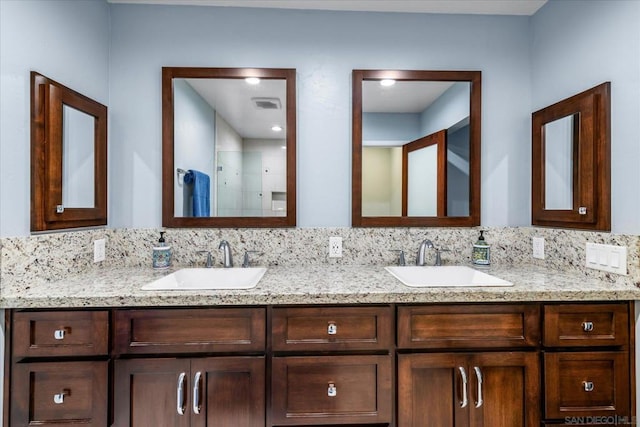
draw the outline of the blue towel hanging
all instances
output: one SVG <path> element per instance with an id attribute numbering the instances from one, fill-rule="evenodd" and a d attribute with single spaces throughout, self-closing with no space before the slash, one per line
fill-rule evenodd
<path id="1" fill-rule="evenodd" d="M 189 170 L 184 177 L 184 183 L 189 185 L 193 184 L 193 198 L 192 202 L 193 206 L 193 216 L 198 217 L 210 217 L 210 179 L 208 175 L 202 172 L 195 170 Z"/>

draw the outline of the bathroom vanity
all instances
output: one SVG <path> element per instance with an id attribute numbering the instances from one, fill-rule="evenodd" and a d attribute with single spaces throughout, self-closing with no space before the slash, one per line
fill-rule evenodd
<path id="1" fill-rule="evenodd" d="M 233 425 L 238 426 L 363 425 L 418 426 L 536 426 L 564 423 L 567 417 L 598 416 L 631 417 L 634 413 L 634 301 L 640 293 L 637 289 L 587 280 L 571 285 L 571 276 L 546 273 L 532 269 L 494 273 L 516 284 L 511 288 L 413 289 L 404 286 L 381 269 L 365 267 L 270 268 L 256 288 L 242 291 L 145 292 L 138 288 L 158 273 L 121 269 L 68 280 L 65 290 L 48 283 L 49 296 L 36 284 L 20 295 L 2 295 L 6 311 L 8 390 L 5 403 L 10 409 L 10 425 L 165 426 Z M 113 285 L 127 275 L 129 281 Z"/>

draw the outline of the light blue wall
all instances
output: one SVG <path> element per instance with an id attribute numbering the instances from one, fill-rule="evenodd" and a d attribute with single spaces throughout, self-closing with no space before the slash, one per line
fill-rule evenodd
<path id="1" fill-rule="evenodd" d="M 117 165 L 117 173 L 110 173 L 110 192 L 118 195 L 118 204 L 111 204 L 110 223 L 113 227 L 151 227 L 161 225 L 161 66 L 262 67 L 289 67 L 297 69 L 298 128 L 298 226 L 350 226 L 351 148 L 351 70 L 373 68 L 412 69 L 467 69 L 483 71 L 483 127 L 482 212 L 484 225 L 529 225 L 529 154 L 528 143 L 530 106 L 529 43 L 529 17 L 514 17 L 270 10 L 238 8 L 173 7 L 111 4 L 112 33 L 110 75 L 110 108 L 112 112 L 112 164 Z"/>
<path id="2" fill-rule="evenodd" d="M 104 0 L 70 1 L 2 1 L 0 3 L 0 226 L 0 237 L 29 235 L 30 226 L 30 71 L 34 70 L 108 106 L 109 81 L 108 76 L 109 48 L 109 6 Z M 115 140 L 111 139 L 110 144 L 114 146 Z"/>
<path id="3" fill-rule="evenodd" d="M 568 1 L 550 0 L 532 19 L 531 52 L 531 85 L 532 101 L 531 112 L 607 81 L 611 81 L 612 230 L 619 233 L 640 234 L 640 150 L 640 2 L 636 0 L 622 1 Z"/>
<path id="4" fill-rule="evenodd" d="M 399 141 L 408 142 L 425 135 L 420 133 L 420 115 L 417 113 L 362 113 L 362 137 L 363 141 Z"/>
<path id="5" fill-rule="evenodd" d="M 109 179 L 110 227 L 153 227 L 161 225 L 161 67 L 166 65 L 292 67 L 298 70 L 298 226 L 349 226 L 350 218 L 351 70 L 356 68 L 463 69 L 482 70 L 482 224 L 490 226 L 526 225 L 530 223 L 530 112 L 606 80 L 612 80 L 612 125 L 613 231 L 640 234 L 640 194 L 629 189 L 640 188 L 640 126 L 637 119 L 640 115 L 640 1 L 551 1 L 532 18 L 514 17 L 301 11 L 108 4 L 101 0 L 71 1 L 0 1 L 1 138 L 0 143 L 0 236 L 16 236 L 29 234 L 29 70 L 35 69 L 109 106 Z"/>
<path id="6" fill-rule="evenodd" d="M 470 116 L 470 89 L 471 85 L 468 83 L 456 83 L 448 89 L 433 103 L 422 113 L 420 118 L 422 135 L 429 135 L 444 129 L 448 129 L 458 123 Z"/>

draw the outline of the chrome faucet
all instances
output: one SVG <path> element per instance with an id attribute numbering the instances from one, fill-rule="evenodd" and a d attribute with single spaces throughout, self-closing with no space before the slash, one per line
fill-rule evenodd
<path id="1" fill-rule="evenodd" d="M 233 262 L 231 250 L 229 243 L 225 240 L 222 240 L 219 245 L 219 249 L 223 249 L 223 264 L 224 268 L 229 268 L 233 267 Z"/>
<path id="2" fill-rule="evenodd" d="M 419 266 L 424 266 L 425 264 L 425 255 L 426 249 L 430 249 L 435 248 L 433 244 L 429 239 L 425 239 L 420 245 L 417 253 L 416 260 L 416 265 Z"/>
<path id="3" fill-rule="evenodd" d="M 416 259 L 416 265 L 421 266 L 425 266 L 425 255 L 426 249 L 433 249 L 436 251 L 436 255 L 435 259 L 434 266 L 442 266 L 441 252 L 449 252 L 449 249 L 444 249 L 436 248 L 433 244 L 429 239 L 425 239 L 420 245 L 418 251 Z"/>

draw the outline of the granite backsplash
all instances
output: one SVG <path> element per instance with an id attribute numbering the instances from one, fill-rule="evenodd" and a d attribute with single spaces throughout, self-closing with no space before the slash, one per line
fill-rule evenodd
<path id="1" fill-rule="evenodd" d="M 205 256 L 197 252 L 201 250 L 211 250 L 216 266 L 221 264 L 221 254 L 217 247 L 222 238 L 230 243 L 236 265 L 240 265 L 245 250 L 259 251 L 252 258 L 256 264 L 266 266 L 347 265 L 393 265 L 398 259 L 397 250 L 404 250 L 408 263 L 414 263 L 417 248 L 423 239 L 430 238 L 436 247 L 450 249 L 442 254 L 443 264 L 470 264 L 472 244 L 477 240 L 479 228 L 279 228 L 275 229 L 167 229 L 166 239 L 173 251 L 173 265 L 178 266 L 199 266 L 204 264 Z M 151 268 L 152 248 L 159 238 L 159 229 L 94 229 L 19 237 L 0 238 L 0 284 L 8 280 L 27 283 L 32 280 L 59 280 L 71 275 L 98 268 L 139 266 Z M 494 265 L 534 265 L 560 271 L 567 271 L 612 282 L 631 282 L 640 288 L 640 236 L 534 227 L 483 227 L 487 241 L 491 246 L 491 260 Z M 628 246 L 628 277 L 584 268 L 586 242 Z M 328 258 L 328 236 L 340 236 L 343 240 L 343 258 Z M 106 238 L 106 261 L 93 263 L 93 240 Z M 532 240 L 534 236 L 545 238 L 545 260 L 532 259 Z M 429 250 L 428 256 L 433 260 L 434 252 Z"/>

